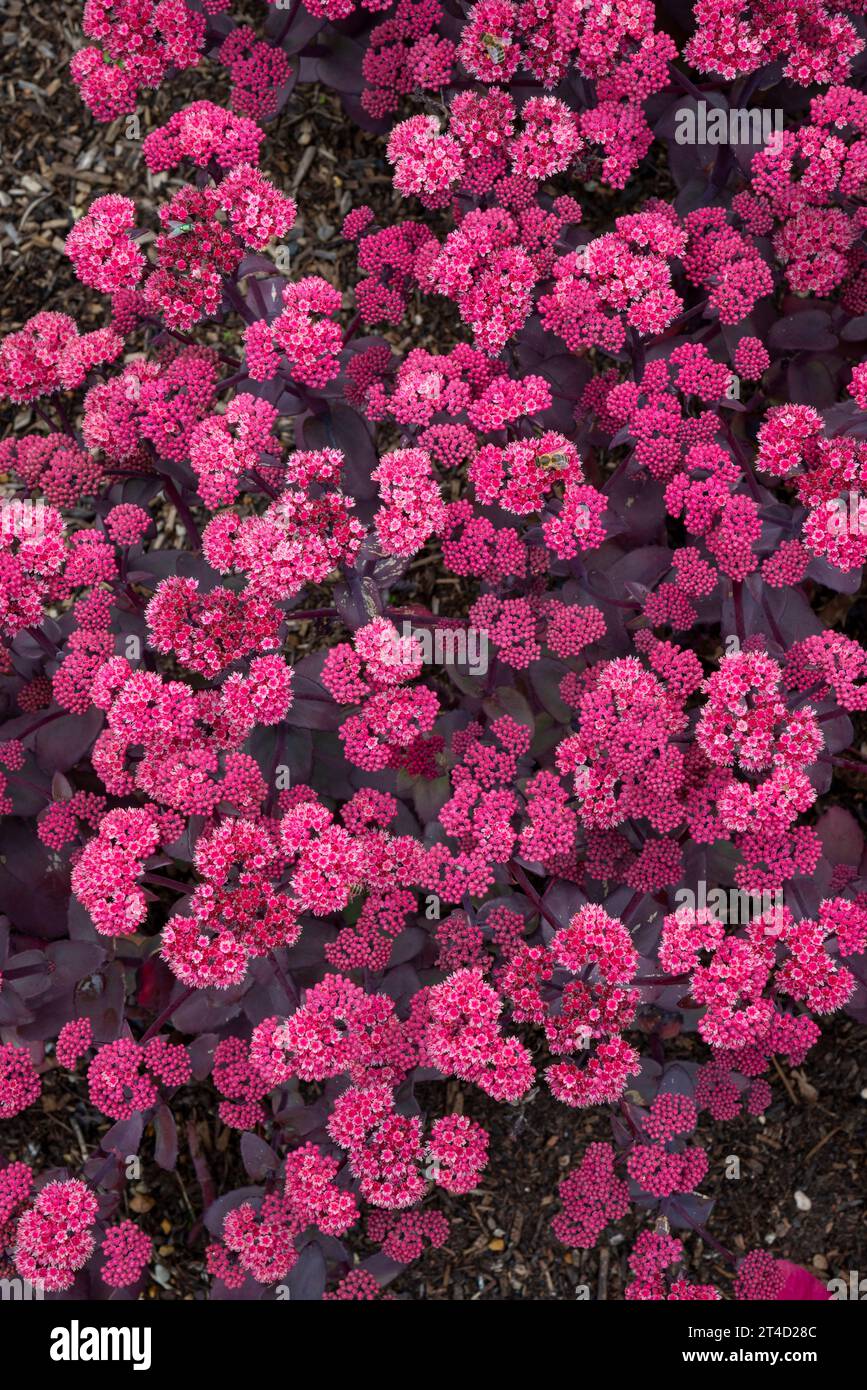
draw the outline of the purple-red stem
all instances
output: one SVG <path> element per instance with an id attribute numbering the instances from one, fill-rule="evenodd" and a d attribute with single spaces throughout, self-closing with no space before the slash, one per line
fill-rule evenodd
<path id="1" fill-rule="evenodd" d="M 24 731 L 16 735 L 17 740 L 23 740 L 53 721 L 65 716 L 66 711 L 56 711 L 39 720 Z"/>
<path id="2" fill-rule="evenodd" d="M 743 581 L 733 581 L 732 586 L 736 634 L 741 647 L 746 639 L 743 599 Z"/>
<path id="3" fill-rule="evenodd" d="M 163 475 L 163 486 L 166 495 L 175 506 L 194 550 L 202 550 L 202 544 L 201 535 L 197 525 L 173 480 Z"/>
<path id="4" fill-rule="evenodd" d="M 693 1220 L 685 1209 L 676 1201 L 672 1200 L 671 1205 L 695 1232 L 721 1256 L 732 1265 L 737 1265 L 737 1257 L 729 1250 L 714 1238 L 702 1224 Z"/>
<path id="5" fill-rule="evenodd" d="M 156 873 L 146 872 L 142 877 L 142 881 L 156 885 L 169 888 L 181 894 L 186 894 L 192 891 L 190 885 L 186 885 L 168 877 Z"/>
<path id="6" fill-rule="evenodd" d="M 33 638 L 46 654 L 53 658 L 57 653 L 57 646 L 48 639 L 46 635 L 36 626 L 29 626 L 26 630 L 28 634 Z"/>
<path id="7" fill-rule="evenodd" d="M 287 975 L 277 960 L 273 951 L 268 954 L 272 964 L 276 975 L 288 999 L 295 1009 L 300 1003 L 300 995 L 295 985 Z"/>
<path id="8" fill-rule="evenodd" d="M 194 987 L 190 986 L 175 1000 L 166 1006 L 150 1026 L 140 1040 L 140 1045 L 147 1043 L 151 1038 L 157 1035 L 164 1024 L 176 1011 L 194 992 Z"/>
<path id="9" fill-rule="evenodd" d="M 509 871 L 515 880 L 543 918 L 556 930 L 560 930 L 561 924 L 548 910 L 523 869 L 511 859 L 508 864 Z"/>
<path id="10" fill-rule="evenodd" d="M 279 48 L 285 41 L 290 31 L 299 7 L 300 0 L 293 0 L 286 20 L 281 31 L 274 41 Z"/>

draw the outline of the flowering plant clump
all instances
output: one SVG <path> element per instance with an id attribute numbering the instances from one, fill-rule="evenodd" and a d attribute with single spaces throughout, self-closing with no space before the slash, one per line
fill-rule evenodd
<path id="1" fill-rule="evenodd" d="M 801 1067 L 835 1014 L 867 1024 L 867 850 L 840 779 L 867 766 L 852 746 L 867 703 L 867 648 L 827 615 L 848 610 L 867 557 L 867 108 L 864 5 L 660 1 L 320 0 L 261 6 L 257 25 L 235 19 L 229 0 L 88 0 L 70 73 L 94 122 L 125 119 L 180 72 L 230 77 L 229 110 L 202 96 L 151 127 L 141 145 L 157 211 L 118 191 L 94 198 L 64 243 L 75 274 L 105 305 L 96 329 L 46 308 L 0 342 L 0 399 L 19 423 L 0 444 L 6 484 L 0 515 L 0 1126 L 25 1123 L 52 1070 L 77 1082 L 103 1133 L 79 1170 L 41 1168 L 0 1154 L 0 1276 L 40 1282 L 49 1295 L 104 1299 L 144 1288 L 157 1233 L 121 1201 L 130 1155 L 172 1171 L 186 1141 L 200 1185 L 194 1231 L 211 1298 L 371 1299 L 450 1233 L 442 1203 L 474 1192 L 497 1155 L 485 1118 L 493 1104 L 528 1106 L 541 1087 L 568 1110 L 598 1112 L 607 1136 L 587 1142 L 558 1186 L 550 1228 L 562 1246 L 588 1249 L 629 1220 L 628 1301 L 806 1298 L 784 1250 L 731 1253 L 710 1235 L 716 1185 L 709 1128 L 786 1103 L 782 1066 Z M 395 196 L 344 208 L 351 282 L 293 273 L 288 250 L 309 210 L 266 171 L 270 127 L 292 103 L 295 84 L 318 81 L 338 92 L 346 114 L 378 140 Z M 250 1181 L 222 1191 L 181 1111 L 191 1087 L 203 1089 Z M 436 574 L 436 603 L 418 602 L 418 569 Z M 695 1233 L 714 1262 L 692 1279 Z"/>

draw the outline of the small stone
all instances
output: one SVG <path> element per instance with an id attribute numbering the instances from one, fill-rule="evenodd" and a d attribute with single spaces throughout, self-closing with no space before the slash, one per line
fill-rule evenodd
<path id="1" fill-rule="evenodd" d="M 802 1190 L 797 1190 L 794 1194 L 795 1204 L 800 1211 L 806 1212 L 811 1210 L 812 1206 L 811 1200 Z"/>

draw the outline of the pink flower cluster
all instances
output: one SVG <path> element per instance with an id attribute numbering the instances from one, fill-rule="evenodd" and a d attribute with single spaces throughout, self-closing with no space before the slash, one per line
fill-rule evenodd
<path id="1" fill-rule="evenodd" d="M 93 368 L 116 361 L 123 351 L 123 340 L 112 328 L 105 328 L 82 334 L 72 318 L 65 314 L 43 310 L 29 320 L 21 330 L 7 335 L 0 345 L 0 395 L 18 404 L 62 391 L 74 390 L 83 385 Z"/>
<path id="2" fill-rule="evenodd" d="M 169 1044 L 163 1036 L 157 1036 L 141 1046 L 128 1037 L 99 1047 L 87 1070 L 90 1100 L 103 1113 L 116 1120 L 124 1120 L 139 1112 L 148 1110 L 159 1101 L 158 1081 L 172 1087 L 185 1084 L 192 1077 L 188 1051 L 180 1044 Z"/>
<path id="3" fill-rule="evenodd" d="M 503 987 L 511 1001 L 514 1017 L 543 1026 L 549 1050 L 557 1056 L 580 1051 L 582 1058 L 555 1062 L 546 1069 L 546 1078 L 555 1097 L 574 1108 L 616 1101 L 639 1068 L 639 1056 L 621 1034 L 633 1023 L 638 997 L 637 991 L 621 987 L 630 983 L 637 967 L 637 954 L 626 929 L 600 907 L 588 904 L 552 936 L 548 946 L 525 946 L 511 957 L 504 972 Z M 563 985 L 559 1011 L 552 1012 L 545 992 L 558 968 L 576 977 Z"/>
<path id="4" fill-rule="evenodd" d="M 222 1226 L 222 1242 L 209 1245 L 207 1252 L 208 1267 L 229 1288 L 240 1288 L 248 1275 L 260 1284 L 272 1284 L 290 1273 L 298 1258 L 296 1239 L 308 1226 L 315 1225 L 326 1235 L 341 1236 L 359 1219 L 355 1196 L 335 1185 L 339 1163 L 311 1142 L 291 1150 L 286 1156 L 283 1191 L 266 1193 L 258 1208 L 248 1201 L 227 1213 Z"/>
<path id="5" fill-rule="evenodd" d="M 192 10 L 181 0 L 86 0 L 82 22 L 85 35 L 94 42 L 76 52 L 70 64 L 70 71 L 83 99 L 97 120 L 110 121 L 122 114 L 135 111 L 140 88 L 153 89 L 160 86 L 170 69 L 184 70 L 197 66 L 204 46 L 206 27 L 204 16 Z"/>
<path id="6" fill-rule="evenodd" d="M 674 7 L 638 0 L 314 0 L 270 7 L 262 33 L 223 0 L 87 0 L 73 73 L 92 112 L 137 139 L 139 95 L 208 57 L 220 63 L 233 110 L 196 99 L 141 142 L 152 188 L 168 187 L 150 236 L 131 198 L 108 191 L 76 218 L 65 247 L 78 282 L 111 298 L 106 328 L 43 309 L 0 342 L 0 395 L 19 411 L 0 455 L 9 490 L 0 509 L 0 702 L 11 725 L 0 747 L 5 922 L 0 925 L 0 1117 L 12 1120 L 38 1101 L 46 1068 L 85 1071 L 90 1131 L 113 1127 L 78 1177 L 0 1168 L 0 1272 L 43 1281 L 49 1293 L 136 1291 L 154 1252 L 149 1233 L 117 1214 L 119 1163 L 144 1132 L 144 1161 L 173 1166 L 176 1088 L 208 1085 L 222 1133 L 213 1152 L 187 1124 L 215 1298 L 307 1297 L 372 1301 L 396 1268 L 449 1241 L 445 1204 L 484 1183 L 491 1139 L 472 1100 L 529 1108 L 541 1079 L 567 1108 L 608 1107 L 612 1143 L 589 1142 L 560 1182 L 555 1237 L 583 1251 L 635 1209 L 625 1300 L 712 1301 L 721 1289 L 688 1279 L 679 1223 L 695 1226 L 718 1189 L 705 1127 L 764 1116 L 780 1064 L 800 1068 L 821 1035 L 817 1017 L 862 1013 L 867 924 L 864 839 L 839 790 L 859 769 L 856 716 L 867 710 L 867 654 L 856 636 L 858 571 L 867 559 L 867 367 L 859 361 L 867 317 L 867 132 L 863 0 Z M 329 108 L 287 113 L 288 140 L 309 153 L 266 176 L 262 128 L 314 77 L 366 125 L 364 187 L 310 139 Z M 738 1262 L 710 1237 L 741 1298 L 777 1299 L 790 1289 L 791 1267 L 755 1250 Z M 731 124 L 715 151 L 670 135 L 700 105 Z M 731 125 L 750 100 L 786 115 L 769 140 L 736 139 Z M 295 198 L 334 181 L 345 244 L 314 204 L 299 224 Z M 39 920 L 16 884 L 46 881 Z M 694 1033 L 688 1064 L 670 1042 Z M 416 197 L 417 221 L 393 212 Z"/>
<path id="7" fill-rule="evenodd" d="M 278 373 L 285 357 L 292 378 L 307 386 L 322 388 L 338 374 L 342 337 L 340 328 L 333 316 L 342 308 L 341 294 L 320 276 L 309 276 L 299 281 L 287 283 L 282 291 L 283 311 L 271 322 L 261 318 L 246 330 L 245 341 L 250 377 L 256 381 L 271 381 Z"/>
<path id="8" fill-rule="evenodd" d="M 240 165 L 257 166 L 264 133 L 253 119 L 233 114 L 209 101 L 204 100 L 192 103 L 173 114 L 165 126 L 158 127 L 145 137 L 142 147 L 147 166 L 154 173 L 166 171 L 187 160 L 200 168 L 207 169 L 213 160 L 221 170 L 228 171 Z"/>
<path id="9" fill-rule="evenodd" d="M 96 200 L 72 230 L 66 240 L 66 253 L 72 261 L 77 278 L 84 284 L 110 295 L 122 289 L 134 289 L 140 281 L 146 260 L 132 240 L 128 233 L 135 226 L 136 210 L 132 200 L 111 193 Z"/>
<path id="10" fill-rule="evenodd" d="M 291 70 L 287 57 L 281 49 L 259 39 L 253 29 L 247 26 L 237 26 L 220 47 L 219 58 L 229 70 L 232 83 L 232 106 L 241 116 L 257 121 L 270 119 L 278 113 L 281 89 L 289 82 Z"/>
<path id="11" fill-rule="evenodd" d="M 674 320 L 684 305 L 672 283 L 670 259 L 684 254 L 688 239 L 673 210 L 663 205 L 616 219 L 615 230 L 594 239 L 579 251 L 557 258 L 553 269 L 555 284 L 553 290 L 539 298 L 539 309 L 543 326 L 564 340 L 571 352 L 596 347 L 615 353 L 621 350 L 630 332 L 642 337 L 659 334 Z"/>
<path id="12" fill-rule="evenodd" d="M 163 229 L 156 238 L 157 266 L 144 283 L 143 295 L 152 312 L 159 313 L 169 329 L 187 329 L 218 310 L 223 295 L 223 276 L 237 270 L 247 247 L 261 251 L 273 237 L 282 237 L 294 223 L 297 209 L 294 200 L 281 192 L 252 165 L 237 164 L 215 185 L 203 187 L 184 186 L 158 211 Z"/>
<path id="13" fill-rule="evenodd" d="M 10 1119 L 34 1103 L 41 1093 L 41 1081 L 27 1049 L 10 1044 L 0 1044 L 0 1119 Z"/>
<path id="14" fill-rule="evenodd" d="M 98 1208 L 97 1197 L 80 1179 L 51 1181 L 41 1188 L 32 1204 L 17 1220 L 14 1239 L 14 1266 L 19 1275 L 49 1292 L 63 1291 L 72 1287 L 77 1273 L 87 1262 L 95 1246 L 92 1230 Z"/>
<path id="15" fill-rule="evenodd" d="M 103 1281 L 111 1288 L 125 1288 L 136 1284 L 151 1257 L 152 1241 L 130 1220 L 124 1220 L 116 1225 L 106 1228 L 100 1251 L 105 1258 L 102 1274 Z"/>
<path id="16" fill-rule="evenodd" d="M 359 711 L 344 720 L 339 730 L 348 760 L 367 771 L 411 764 L 438 750 L 439 744 L 427 737 L 433 728 L 440 708 L 438 696 L 426 686 L 407 686 L 422 670 L 421 654 L 411 638 L 407 641 L 389 620 L 378 618 L 356 631 L 352 644 L 341 643 L 329 650 L 322 668 L 322 681 L 338 704 L 360 705 Z"/>

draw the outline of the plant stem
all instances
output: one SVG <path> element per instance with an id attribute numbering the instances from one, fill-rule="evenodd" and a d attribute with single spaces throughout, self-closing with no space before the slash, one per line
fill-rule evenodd
<path id="1" fill-rule="evenodd" d="M 720 416 L 724 433 L 729 444 L 744 475 L 753 497 L 757 501 L 761 501 L 761 490 L 751 462 L 741 446 L 734 433 L 728 420 Z"/>
<path id="2" fill-rule="evenodd" d="M 509 872 L 536 908 L 540 915 L 556 930 L 560 930 L 562 925 L 548 910 L 523 869 L 511 859 L 508 864 Z"/>
<path id="3" fill-rule="evenodd" d="M 22 740 L 36 732 L 41 728 L 65 715 L 66 711 L 56 711 L 41 719 L 24 731 L 17 734 L 16 739 Z"/>
<path id="4" fill-rule="evenodd" d="M 688 973 L 676 975 L 666 975 L 634 978 L 630 983 L 636 986 L 658 986 L 678 984 L 688 981 L 690 977 Z"/>
<path id="5" fill-rule="evenodd" d="M 293 1006 L 293 1009 L 297 1009 L 300 1003 L 300 996 L 297 988 L 280 965 L 273 950 L 269 954 L 269 958 L 274 968 L 275 974 L 283 989 L 289 1001 Z"/>
<path id="6" fill-rule="evenodd" d="M 672 1200 L 671 1205 L 673 1209 L 677 1211 L 692 1229 L 723 1258 L 734 1266 L 737 1262 L 737 1257 L 713 1237 L 702 1224 L 692 1219 L 680 1203 Z"/>
<path id="7" fill-rule="evenodd" d="M 252 468 L 247 470 L 247 476 L 259 489 L 272 499 L 278 498 L 278 493 L 257 470 Z"/>
<path id="8" fill-rule="evenodd" d="M 34 401 L 33 408 L 35 412 L 49 427 L 53 434 L 59 432 L 58 423 L 52 419 L 45 408 Z"/>
<path id="9" fill-rule="evenodd" d="M 741 648 L 746 639 L 743 600 L 743 581 L 732 581 L 732 592 L 735 618 L 736 634 Z"/>
<path id="10" fill-rule="evenodd" d="M 684 73 L 673 63 L 669 63 L 669 71 L 676 84 L 684 91 L 698 100 L 705 100 L 705 93 Z"/>
<path id="11" fill-rule="evenodd" d="M 351 320 L 343 336 L 343 346 L 346 346 L 357 331 L 361 323 L 361 314 L 358 310 Z"/>
<path id="12" fill-rule="evenodd" d="M 337 608 L 321 608 L 310 610 L 293 610 L 286 614 L 287 621 L 309 621 L 316 620 L 328 617 L 337 617 Z"/>
<path id="13" fill-rule="evenodd" d="M 38 627 L 32 625 L 26 629 L 27 633 L 33 638 L 46 654 L 53 658 L 57 653 L 57 648 Z"/>
<path id="14" fill-rule="evenodd" d="M 299 7 L 300 0 L 293 0 L 286 20 L 279 34 L 274 40 L 276 47 L 281 47 L 285 41 L 290 31 Z"/>
<path id="15" fill-rule="evenodd" d="M 439 626 L 448 628 L 463 629 L 467 627 L 465 620 L 450 618 L 440 615 L 422 613 L 391 608 L 386 608 L 384 612 L 386 617 L 414 621 L 420 625 Z"/>
<path id="16" fill-rule="evenodd" d="M 624 925 L 628 924 L 627 920 L 630 916 L 640 904 L 645 895 L 641 890 L 636 890 L 623 911 L 619 916 Z"/>
<path id="17" fill-rule="evenodd" d="M 194 992 L 194 987 L 190 986 L 176 999 L 165 1007 L 150 1026 L 140 1040 L 140 1046 L 146 1043 L 158 1033 L 164 1024 L 176 1011 Z"/>
<path id="18" fill-rule="evenodd" d="M 163 484 L 166 495 L 176 507 L 194 550 L 202 550 L 201 536 L 197 525 L 188 507 L 182 498 L 179 490 L 173 480 L 164 475 Z"/>
<path id="19" fill-rule="evenodd" d="M 178 881 L 156 873 L 147 872 L 142 877 L 142 881 L 160 886 L 169 888 L 181 894 L 186 894 L 191 891 L 191 886 L 183 884 Z"/>

